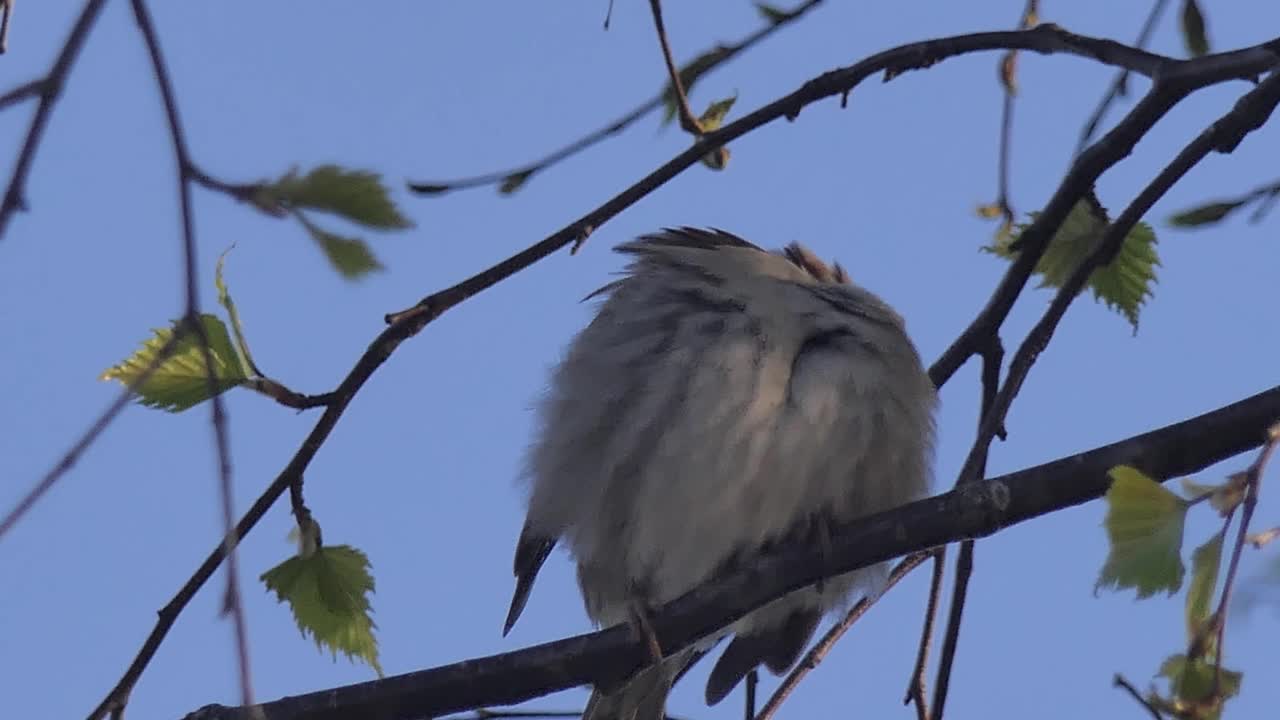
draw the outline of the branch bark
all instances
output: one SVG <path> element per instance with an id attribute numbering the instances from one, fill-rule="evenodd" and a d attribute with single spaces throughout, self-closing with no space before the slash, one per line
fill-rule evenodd
<path id="1" fill-rule="evenodd" d="M 753 567 L 697 589 L 657 610 L 651 621 L 663 647 L 676 650 L 788 592 L 821 579 L 936 546 L 995 533 L 1016 524 L 1100 497 L 1109 486 L 1108 469 L 1125 462 L 1162 481 L 1192 473 L 1263 444 L 1267 429 L 1280 415 L 1280 390 L 1278 386 L 1244 400 L 1179 423 L 1021 471 L 961 486 L 947 493 L 833 528 L 830 557 L 816 549 L 793 544 L 763 558 Z M 487 706 L 513 704 L 578 685 L 617 682 L 645 664 L 648 652 L 624 624 L 612 628 L 515 651 L 363 683 L 319 691 L 249 707 L 206 706 L 188 715 L 186 720 L 250 720 L 259 710 L 272 720 L 337 720 L 356 717 L 372 720 L 408 720 Z"/>

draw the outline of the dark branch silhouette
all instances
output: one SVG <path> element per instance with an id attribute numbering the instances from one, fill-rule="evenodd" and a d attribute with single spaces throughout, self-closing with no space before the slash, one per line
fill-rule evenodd
<path id="1" fill-rule="evenodd" d="M 1128 464 L 1161 481 L 1190 474 L 1263 444 L 1268 428 L 1280 414 L 1280 386 L 1203 415 L 1101 447 L 996 478 L 969 483 L 944 494 L 832 528 L 830 556 L 822 548 L 791 544 L 759 559 L 755 565 L 697 589 L 658 609 L 651 618 L 662 647 L 671 653 L 773 599 L 827 577 L 963 539 L 988 536 L 1019 523 L 1100 497 L 1111 483 L 1106 471 L 1118 464 Z M 249 720 L 259 708 L 271 720 L 407 720 L 488 706 L 513 704 L 587 683 L 612 683 L 624 678 L 648 661 L 645 647 L 624 624 L 607 629 L 519 650 L 367 682 L 308 693 L 250 707 L 205 706 L 187 716 L 188 720 Z"/>
<path id="2" fill-rule="evenodd" d="M 825 73 L 794 91 L 699 139 L 691 147 L 583 217 L 523 251 L 451 287 L 424 298 L 414 307 L 388 316 L 389 325 L 371 344 L 336 390 L 317 423 L 291 460 L 236 524 L 233 542 L 242 539 L 291 485 L 298 481 L 358 390 L 403 341 L 418 334 L 426 325 L 453 307 L 569 244 L 581 244 L 591 232 L 720 146 L 781 117 L 794 119 L 806 105 L 828 97 L 843 96 L 869 76 L 883 72 L 887 79 L 971 52 L 1018 49 L 1077 55 L 1153 77 L 1178 70 L 1185 81 L 1185 92 L 1159 95 L 1153 107 L 1135 108 L 1130 123 L 1123 123 L 1080 157 L 1044 214 L 1023 234 L 1023 251 L 983 311 L 929 372 L 940 387 L 970 356 L 987 348 L 1035 265 L 1026 258 L 1038 257 L 1070 208 L 1104 170 L 1119 161 L 1168 108 L 1192 89 L 1234 79 L 1252 77 L 1275 66 L 1278 57 L 1267 44 L 1184 62 L 1109 41 L 1077 35 L 1049 23 L 1030 30 L 978 33 L 912 43 L 880 52 L 856 64 Z M 120 680 L 89 718 L 103 718 L 115 698 L 126 698 L 181 612 L 225 558 L 225 544 L 220 542 L 160 613 L 156 624 Z M 482 702 L 456 708 L 479 707 Z"/>

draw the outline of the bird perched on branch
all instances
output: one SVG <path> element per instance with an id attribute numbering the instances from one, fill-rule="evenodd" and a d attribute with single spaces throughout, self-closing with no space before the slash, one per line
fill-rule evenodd
<path id="1" fill-rule="evenodd" d="M 504 632 L 518 620 L 540 567 L 558 541 L 573 553 L 587 613 L 600 626 L 630 621 L 644 635 L 646 612 L 746 562 L 766 546 L 794 537 L 823 541 L 829 523 L 878 512 L 921 497 L 929 487 L 936 394 L 899 315 L 878 297 L 853 283 L 840 265 L 828 266 L 798 243 L 771 253 L 727 232 L 683 228 L 664 231 L 618 246 L 631 260 L 622 277 L 592 294 L 605 297 L 593 321 L 571 343 L 538 409 L 540 426 L 526 459 L 530 490 L 527 518 L 515 552 L 516 588 Z M 791 593 L 745 616 L 718 634 L 664 658 L 648 630 L 655 662 L 618 688 L 596 688 L 583 716 L 589 720 L 661 720 L 671 684 L 690 662 L 729 633 L 734 637 L 709 675 L 706 700 L 716 704 L 760 663 L 779 675 L 795 663 L 824 613 L 845 604 L 855 590 L 867 591 L 884 573 L 883 566 L 841 575 Z"/>

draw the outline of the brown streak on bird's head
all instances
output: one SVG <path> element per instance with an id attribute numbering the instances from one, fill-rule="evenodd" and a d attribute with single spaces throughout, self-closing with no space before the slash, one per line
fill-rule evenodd
<path id="1" fill-rule="evenodd" d="M 806 272 L 820 282 L 846 284 L 850 282 L 850 277 L 843 267 L 837 262 L 830 266 L 825 263 L 806 247 L 797 242 L 791 242 L 782 252 L 783 256 L 795 265 Z"/>

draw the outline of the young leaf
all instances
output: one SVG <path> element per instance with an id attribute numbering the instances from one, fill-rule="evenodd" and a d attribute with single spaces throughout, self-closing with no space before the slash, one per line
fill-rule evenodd
<path id="1" fill-rule="evenodd" d="M 680 79 L 686 94 L 692 93 L 692 88 L 702 75 L 714 68 L 722 62 L 730 57 L 733 51 L 729 48 L 724 46 L 719 46 L 700 55 L 678 71 Z M 668 125 L 675 117 L 678 111 L 675 93 L 669 81 L 664 93 L 665 110 L 662 125 Z"/>
<path id="2" fill-rule="evenodd" d="M 344 237 L 325 230 L 316 225 L 302 213 L 298 213 L 297 217 L 328 259 L 333 267 L 345 278 L 349 280 L 357 279 L 372 272 L 381 270 L 385 267 L 379 262 L 365 242 L 361 239 Z"/>
<path id="3" fill-rule="evenodd" d="M 1224 219 L 1234 211 L 1244 205 L 1246 201 L 1224 201 L 1211 203 L 1177 213 L 1170 218 L 1169 224 L 1180 227 L 1195 227 L 1217 223 Z"/>
<path id="4" fill-rule="evenodd" d="M 500 194 L 507 195 L 512 194 L 521 188 L 532 175 L 532 171 L 525 171 L 512 174 L 503 179 L 498 189 Z"/>
<path id="5" fill-rule="evenodd" d="M 335 165 L 321 165 L 302 177 L 293 171 L 267 187 L 265 191 L 290 208 L 310 208 L 333 213 L 364 226 L 382 229 L 403 229 L 412 227 L 413 223 L 402 215 L 390 198 L 389 193 L 377 173 L 344 169 Z"/>
<path id="6" fill-rule="evenodd" d="M 1217 694 L 1213 696 L 1216 671 L 1213 662 L 1205 658 L 1190 660 L 1184 655 L 1177 654 L 1167 658 L 1161 666 L 1158 675 L 1168 680 L 1173 699 L 1170 710 L 1179 716 L 1207 720 L 1220 717 L 1223 702 L 1238 694 L 1244 674 L 1223 668 Z"/>
<path id="7" fill-rule="evenodd" d="M 719 129 L 728 113 L 738 98 L 736 94 L 728 98 L 711 103 L 703 114 L 699 117 L 699 125 L 704 132 L 710 132 Z"/>
<path id="8" fill-rule="evenodd" d="M 761 2 L 756 2 L 755 6 L 761 17 L 772 25 L 776 25 L 786 21 L 791 18 L 791 13 L 787 12 L 767 3 Z"/>
<path id="9" fill-rule="evenodd" d="M 140 404 L 178 413 L 211 398 L 203 349 L 196 333 L 185 330 L 178 339 L 172 353 L 150 375 L 146 381 L 135 387 Z M 202 314 L 201 321 L 208 339 L 212 358 L 215 394 L 219 394 L 248 380 L 223 321 L 211 314 Z M 133 384 L 154 361 L 181 324 L 176 320 L 169 328 L 154 329 L 151 337 L 127 359 L 103 372 L 99 380 L 115 380 L 126 386 Z"/>
<path id="10" fill-rule="evenodd" d="M 1193 57 L 1199 57 L 1208 53 L 1210 49 L 1206 31 L 1206 22 L 1196 0 L 1184 0 L 1180 20 L 1183 38 L 1189 54 Z"/>
<path id="11" fill-rule="evenodd" d="M 377 642 L 372 633 L 376 626 L 372 619 L 368 595 L 374 591 L 374 581 L 369 572 L 369 561 L 362 552 L 349 546 L 322 546 L 307 556 L 295 556 L 262 574 L 260 578 L 269 590 L 275 592 L 279 600 L 288 603 L 304 636 L 311 635 L 319 647 L 330 649 L 335 658 L 339 651 L 352 660 L 359 659 L 371 666 L 380 677 L 383 673 L 378 659 Z"/>
<path id="12" fill-rule="evenodd" d="M 1095 588 L 1134 588 L 1139 598 L 1148 597 L 1162 590 L 1172 594 L 1181 586 L 1185 570 L 1180 554 L 1187 502 L 1134 468 L 1122 465 L 1109 470 L 1112 483 L 1105 496 L 1108 508 L 1104 524 L 1110 543 L 1110 551 Z"/>
<path id="13" fill-rule="evenodd" d="M 234 345 L 240 365 L 246 375 L 250 377 L 259 377 L 263 376 L 252 359 L 243 331 L 239 315 L 235 305 L 229 294 L 224 278 L 224 266 L 225 260 L 230 251 L 234 248 L 234 244 L 219 256 L 215 269 L 215 284 L 218 295 L 218 301 L 227 312 L 231 323 L 231 330 L 235 341 Z"/>
<path id="14" fill-rule="evenodd" d="M 1224 539 L 1224 532 L 1218 532 L 1208 541 L 1195 550 L 1192 557 L 1192 574 L 1188 589 L 1186 603 L 1186 616 L 1188 637 L 1189 641 L 1194 641 L 1210 614 L 1210 606 L 1218 578 Z"/>
<path id="15" fill-rule="evenodd" d="M 1151 294 L 1156 275 L 1154 270 L 1160 263 L 1155 247 L 1156 237 L 1151 227 L 1145 223 L 1137 223 L 1126 236 L 1118 253 L 1110 264 L 1096 269 L 1090 276 L 1089 285 L 1096 299 L 1123 315 L 1137 332 L 1139 310 Z M 1091 190 L 1069 213 L 1035 268 L 1042 278 L 1040 287 L 1060 287 L 1082 260 L 1096 248 L 1109 222 L 1105 210 Z M 1018 253 L 1010 248 L 1028 225 L 1019 225 L 1014 233 L 983 250 L 1010 260 Z M 1031 213 L 1033 221 L 1039 213 Z"/>

